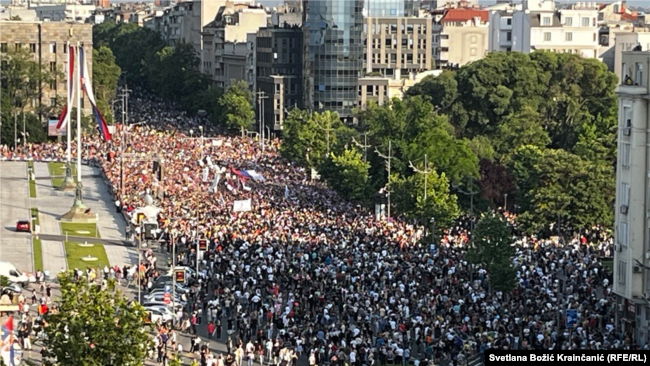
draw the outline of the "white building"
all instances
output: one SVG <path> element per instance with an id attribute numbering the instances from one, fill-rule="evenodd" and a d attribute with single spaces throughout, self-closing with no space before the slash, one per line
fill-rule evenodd
<path id="1" fill-rule="evenodd" d="M 618 295 L 617 302 L 617 329 L 621 332 L 633 331 L 635 339 L 633 343 L 644 345 L 648 342 L 648 319 L 650 315 L 650 156 L 648 133 L 650 127 L 649 96 L 650 75 L 648 68 L 650 64 L 650 52 L 628 51 L 622 53 L 620 70 L 629 70 L 618 75 L 622 81 L 617 90 L 619 101 L 618 149 L 616 176 L 614 277 L 614 293 Z"/>
<path id="2" fill-rule="evenodd" d="M 538 2 L 525 0 L 519 5 L 497 5 L 491 9 L 489 19 L 489 51 L 496 52 L 500 51 L 505 52 L 514 51 L 528 53 L 538 50 L 547 50 L 555 52 L 579 54 L 584 57 L 593 58 L 599 58 L 598 20 L 598 7 L 596 3 L 584 2 L 579 2 L 567 9 L 556 9 L 554 1 L 545 0 Z"/>
<path id="3" fill-rule="evenodd" d="M 622 70 L 623 60 L 623 52 L 628 51 L 632 51 L 635 47 L 640 46 L 643 51 L 650 51 L 650 32 L 620 32 L 615 34 L 614 57 L 614 72 L 618 75 L 623 78 L 627 75 L 632 75 L 633 70 L 630 70 L 629 65 L 627 70 Z M 625 79 L 619 79 L 622 81 Z"/>
<path id="4" fill-rule="evenodd" d="M 37 17 L 42 21 L 69 21 L 86 22 L 86 20 L 92 16 L 96 8 L 95 5 L 82 5 L 62 4 L 60 5 L 41 5 L 32 7 L 36 12 Z"/>

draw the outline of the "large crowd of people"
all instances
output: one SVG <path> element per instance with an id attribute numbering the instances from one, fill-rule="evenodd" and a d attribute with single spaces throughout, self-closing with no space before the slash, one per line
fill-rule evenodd
<path id="1" fill-rule="evenodd" d="M 109 144 L 91 136 L 84 137 L 83 158 L 99 165 L 106 175 L 119 208 L 128 213 L 144 205 L 144 196 L 152 196 L 160 210 L 159 219 L 161 235 L 169 249 L 176 245 L 177 263 L 195 267 L 198 260 L 203 278 L 200 291 L 190 297 L 188 306 L 194 322 L 207 323 L 210 337 L 225 341 L 230 354 L 220 358 L 199 347 L 203 365 L 237 363 L 254 361 L 289 366 L 302 357 L 311 365 L 333 365 L 418 364 L 424 360 L 460 364 L 489 348 L 508 349 L 632 349 L 638 347 L 631 333 L 615 329 L 611 274 L 600 264 L 600 258 L 611 253 L 612 239 L 597 229 L 563 241 L 519 236 L 513 264 L 517 269 L 517 286 L 510 294 L 490 290 L 489 273 L 464 259 L 472 220 L 460 220 L 433 245 L 421 245 L 426 229 L 398 219 L 380 221 L 368 210 L 345 201 L 319 181 L 311 180 L 309 171 L 280 157 L 280 139 L 269 140 L 262 151 L 259 140 L 247 136 L 219 135 L 199 117 L 190 117 L 171 108 L 169 104 L 137 91 L 132 98 L 129 120 L 138 125 L 118 128 Z M 64 145 L 49 143 L 1 150 L 4 159 L 62 159 L 66 154 Z M 565 311 L 577 309 L 578 319 L 574 326 L 566 327 Z M 234 205 L 250 199 L 250 210 L 234 210 Z M 197 239 L 207 239 L 207 251 L 197 252 Z M 154 160 L 162 171 L 154 170 Z"/>

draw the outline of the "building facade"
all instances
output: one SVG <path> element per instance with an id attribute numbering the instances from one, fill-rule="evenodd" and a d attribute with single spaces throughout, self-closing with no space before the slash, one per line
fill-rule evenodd
<path id="1" fill-rule="evenodd" d="M 553 1 L 545 0 L 538 2 L 524 0 L 521 5 L 509 5 L 499 10 L 491 10 L 489 18 L 489 42 L 488 49 L 492 52 L 507 52 L 512 51 L 528 53 L 538 50 L 546 50 L 554 52 L 579 54 L 583 57 L 592 58 L 599 58 L 599 40 L 598 7 L 596 3 L 586 2 L 579 2 L 566 9 L 557 9 Z"/>
<path id="2" fill-rule="evenodd" d="M 91 17 L 97 7 L 93 5 L 60 4 L 62 5 L 41 5 L 33 7 L 37 15 L 39 20 L 44 21 L 56 22 L 63 21 L 71 21 L 84 22 Z"/>
<path id="3" fill-rule="evenodd" d="M 633 332 L 636 344 L 648 344 L 648 321 L 650 316 L 650 152 L 648 145 L 648 130 L 650 126 L 650 100 L 649 96 L 650 74 L 647 69 L 650 64 L 650 51 L 641 52 L 627 51 L 622 53 L 620 69 L 630 72 L 622 71 L 619 75 L 621 82 L 617 89 L 619 104 L 618 145 L 617 154 L 615 216 L 614 291 L 617 296 L 617 329 L 621 332 Z"/>
<path id="4" fill-rule="evenodd" d="M 65 47 L 67 41 L 76 45 L 77 41 L 88 50 L 92 50 L 92 24 L 55 22 L 1 21 L 0 26 L 2 30 L 0 34 L 0 53 L 5 54 L 14 50 L 22 48 L 28 50 L 33 56 L 35 61 L 45 68 L 59 71 L 62 76 L 42 91 L 40 98 L 32 100 L 27 108 L 39 114 L 42 120 L 58 116 L 47 115 L 47 111 L 59 107 L 56 100 L 66 100 L 65 66 L 68 60 L 67 51 Z M 85 95 L 81 94 L 82 112 L 89 116 L 92 112 L 90 105 L 87 101 Z M 87 62 L 90 72 L 92 69 L 92 52 L 86 52 Z"/>
<path id="5" fill-rule="evenodd" d="M 339 1 L 335 0 L 304 0 L 304 6 L 305 20 L 303 29 L 308 35 L 308 48 L 305 49 L 306 53 L 303 70 L 306 80 L 303 84 L 305 94 L 310 94 L 305 97 L 305 107 L 311 110 L 327 110 L 336 111 L 343 120 L 349 122 L 353 121 L 352 110 L 358 105 L 358 81 L 363 68 L 364 53 L 363 18 L 364 0 Z"/>
<path id="6" fill-rule="evenodd" d="M 364 5 L 364 16 L 369 17 L 411 17 L 418 16 L 421 4 L 421 0 L 367 0 Z"/>
<path id="7" fill-rule="evenodd" d="M 438 76 L 443 70 L 431 70 L 412 75 L 412 77 L 399 79 L 383 77 L 377 77 L 369 76 L 360 78 L 359 82 L 360 86 L 359 99 L 359 105 L 360 109 L 367 109 L 368 103 L 372 102 L 381 105 L 390 101 L 394 98 L 402 99 L 405 93 L 409 88 L 423 80 L 427 76 Z"/>
<path id="8" fill-rule="evenodd" d="M 434 34 L 434 45 L 439 51 L 434 53 L 438 67 L 460 67 L 470 62 L 479 60 L 485 56 L 488 50 L 489 32 L 488 22 L 489 18 L 488 11 L 475 8 L 453 8 L 447 10 L 440 21 L 439 34 Z"/>
<path id="9" fill-rule="evenodd" d="M 365 74 L 369 75 L 399 78 L 408 78 L 414 74 L 432 69 L 435 65 L 433 58 L 433 19 L 429 17 L 388 17 L 384 18 L 368 17 L 366 21 L 366 29 Z"/>
<path id="10" fill-rule="evenodd" d="M 295 107 L 303 108 L 302 65 L 303 34 L 301 29 L 297 26 L 289 27 L 265 28 L 258 30 L 256 41 L 256 84 L 257 88 L 256 92 L 262 92 L 265 98 L 262 106 L 258 105 L 258 115 L 261 108 L 265 125 L 275 132 L 282 130 L 282 125 L 289 110 Z"/>

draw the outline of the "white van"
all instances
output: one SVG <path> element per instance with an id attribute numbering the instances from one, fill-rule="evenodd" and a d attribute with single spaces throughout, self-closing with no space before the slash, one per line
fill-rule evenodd
<path id="1" fill-rule="evenodd" d="M 8 278 L 10 282 L 22 284 L 24 286 L 29 285 L 29 278 L 25 275 L 16 269 L 16 268 L 12 263 L 4 261 L 0 261 L 0 276 L 4 276 Z"/>

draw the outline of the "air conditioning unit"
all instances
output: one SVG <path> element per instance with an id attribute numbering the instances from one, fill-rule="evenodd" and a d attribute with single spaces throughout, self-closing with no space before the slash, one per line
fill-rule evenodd
<path id="1" fill-rule="evenodd" d="M 638 273 L 642 272 L 642 267 L 638 265 L 634 265 L 633 267 L 633 271 L 634 273 Z"/>
<path id="2" fill-rule="evenodd" d="M 631 129 L 630 127 L 627 127 L 623 128 L 623 134 L 626 136 L 630 136 L 631 134 Z"/>
<path id="3" fill-rule="evenodd" d="M 626 205 L 621 205 L 620 209 L 620 213 L 626 215 L 628 214 L 628 206 Z"/>
<path id="4" fill-rule="evenodd" d="M 619 244 L 615 244 L 614 246 L 614 250 L 617 252 L 621 252 L 622 250 L 622 246 Z"/>

